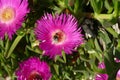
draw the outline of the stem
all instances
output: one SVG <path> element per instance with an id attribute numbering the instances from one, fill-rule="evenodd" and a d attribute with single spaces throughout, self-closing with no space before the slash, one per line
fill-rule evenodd
<path id="1" fill-rule="evenodd" d="M 10 49 L 9 50 L 6 58 L 9 58 L 11 54 L 14 50 L 17 45 L 20 41 L 24 35 L 25 34 L 21 35 L 18 35 L 14 41 Z"/>

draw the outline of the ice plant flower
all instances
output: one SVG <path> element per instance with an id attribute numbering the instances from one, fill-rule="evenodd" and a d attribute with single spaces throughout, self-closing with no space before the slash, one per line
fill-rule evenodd
<path id="1" fill-rule="evenodd" d="M 98 74 L 95 76 L 95 80 L 108 80 L 108 75 L 106 74 Z M 105 65 L 103 61 L 102 63 L 99 63 L 98 68 L 103 69 L 105 69 Z"/>
<path id="2" fill-rule="evenodd" d="M 120 69 L 117 71 L 116 80 L 120 80 Z M 118 58 L 114 58 L 116 62 L 116 63 L 120 63 L 120 60 Z"/>
<path id="3" fill-rule="evenodd" d="M 43 50 L 44 54 L 45 55 L 49 56 L 51 58 L 55 58 L 56 54 L 57 55 L 61 56 L 61 52 L 63 51 L 67 54 L 71 54 L 75 47 L 79 46 L 82 42 L 83 44 L 83 37 L 82 39 L 83 35 L 81 33 L 81 28 L 78 28 L 77 20 L 73 16 L 68 14 L 67 16 L 67 14 L 55 15 L 54 16 L 51 14 L 45 14 L 41 19 L 37 21 L 37 24 L 35 30 L 35 34 L 38 40 L 41 41 L 39 45 L 39 47 Z"/>
<path id="4" fill-rule="evenodd" d="M 108 80 L 108 74 L 98 74 L 95 76 L 95 80 Z M 103 61 L 102 63 L 99 63 L 98 68 L 105 69 L 105 65 Z M 116 80 L 120 80 L 120 69 L 119 69 L 116 76 Z M 118 60 L 114 60 L 118 63 L 119 60 L 120 62 L 120 60 L 116 59 Z"/>
<path id="5" fill-rule="evenodd" d="M 26 15 L 29 11 L 28 6 L 28 0 L 0 0 L 0 38 L 3 39 L 6 33 L 8 35 L 9 39 L 12 39 L 12 35 L 15 34 L 16 31 L 21 27 L 22 23 L 23 22 Z"/>
<path id="6" fill-rule="evenodd" d="M 24 61 L 19 64 L 19 67 L 17 71 L 16 72 L 17 80 L 50 80 L 51 76 L 50 68 L 47 63 L 39 60 L 40 59 L 36 57 L 33 57 L 29 58 L 30 59 Z"/>
<path id="7" fill-rule="evenodd" d="M 120 69 L 119 69 L 116 76 L 116 80 L 120 80 Z"/>

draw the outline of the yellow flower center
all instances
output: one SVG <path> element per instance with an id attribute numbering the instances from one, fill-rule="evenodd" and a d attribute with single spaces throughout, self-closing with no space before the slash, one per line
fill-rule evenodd
<path id="1" fill-rule="evenodd" d="M 13 8 L 7 7 L 8 8 L 4 8 L 0 13 L 0 18 L 1 22 L 6 23 L 13 20 L 15 16 L 15 12 Z"/>
<path id="2" fill-rule="evenodd" d="M 65 33 L 62 31 L 58 30 L 56 31 L 52 34 L 52 38 L 53 44 L 60 44 L 64 42 L 65 40 Z"/>

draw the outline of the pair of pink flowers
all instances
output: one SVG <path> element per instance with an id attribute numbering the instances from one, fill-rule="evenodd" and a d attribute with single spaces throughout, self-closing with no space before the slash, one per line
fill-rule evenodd
<path id="1" fill-rule="evenodd" d="M 46 55 L 51 57 L 49 58 L 55 58 L 56 55 L 60 55 L 61 56 L 62 51 L 65 51 L 66 54 L 71 54 L 75 47 L 79 46 L 82 42 L 83 44 L 83 40 L 80 27 L 78 29 L 77 20 L 71 15 L 62 14 L 60 15 L 56 15 L 54 16 L 50 14 L 45 14 L 41 19 L 37 21 L 37 26 L 35 29 L 35 34 L 37 38 L 40 42 L 39 46 L 43 51 L 45 56 Z M 16 32 L 22 25 L 22 23 L 25 19 L 26 14 L 30 12 L 30 11 L 28 7 L 28 0 L 0 0 L 0 38 L 3 39 L 6 34 L 8 35 L 9 39 L 12 39 L 12 37 Z M 49 67 L 46 62 L 43 62 L 38 59 L 39 58 L 34 57 L 20 63 L 20 67 L 19 68 L 16 72 L 17 79 L 20 80 L 27 80 L 40 79 L 46 80 L 50 79 L 51 75 Z"/>
<path id="2" fill-rule="evenodd" d="M 109 78 L 108 74 L 104 73 L 105 74 L 99 73 L 101 74 L 97 74 L 96 73 L 95 80 L 108 80 L 108 76 Z M 103 61 L 102 63 L 99 63 L 98 68 L 103 69 L 105 69 L 105 65 Z M 120 80 L 120 69 L 119 69 L 116 75 L 116 80 Z M 116 60 L 117 64 L 118 62 L 119 64 L 120 60 Z"/>
<path id="3" fill-rule="evenodd" d="M 40 42 L 40 48 L 44 51 L 44 55 L 50 56 L 50 58 L 54 58 L 57 55 L 61 55 L 62 50 L 66 52 L 64 53 L 71 54 L 75 47 L 79 46 L 82 42 L 83 44 L 83 39 L 82 37 L 81 30 L 82 29 L 78 28 L 77 21 L 72 15 L 68 15 L 64 14 L 52 16 L 51 14 L 45 14 L 41 19 L 37 21 L 37 27 L 35 29 L 35 34 L 37 38 Z M 12 37 L 16 32 L 22 25 L 22 23 L 25 19 L 26 14 L 30 11 L 28 7 L 28 0 L 0 0 L 0 38 L 3 39 L 6 34 L 8 35 L 9 39 L 12 39 Z"/>

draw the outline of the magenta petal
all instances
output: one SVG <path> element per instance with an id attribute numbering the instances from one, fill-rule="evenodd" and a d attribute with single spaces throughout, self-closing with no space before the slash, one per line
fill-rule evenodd
<path id="1" fill-rule="evenodd" d="M 95 76 L 95 80 L 108 80 L 108 75 L 106 74 L 98 74 Z M 103 61 L 102 63 L 100 63 L 98 64 L 98 68 L 103 69 L 105 69 L 105 65 Z"/>
<path id="2" fill-rule="evenodd" d="M 12 39 L 12 37 L 16 32 L 19 28 L 21 28 L 23 22 L 24 22 L 26 14 L 29 12 L 28 5 L 28 0 L 0 0 L 0 38 L 3 39 L 6 33 L 8 35 L 9 39 Z M 11 16 L 12 18 L 11 17 L 9 21 L 9 18 L 6 16 L 3 17 L 3 13 L 6 14 L 10 14 L 10 18 Z M 7 12 L 6 8 L 7 9 L 9 10 Z M 6 13 L 5 11 L 6 10 Z M 15 14 L 12 14 L 13 13 Z"/>
<path id="3" fill-rule="evenodd" d="M 77 20 L 71 15 L 64 14 L 58 15 L 52 16 L 54 15 L 49 14 L 45 14 L 47 15 L 44 15 L 41 19 L 37 21 L 37 27 L 35 29 L 35 33 L 36 37 L 40 42 L 41 40 L 40 47 L 44 52 L 44 55 L 50 56 L 50 58 L 55 58 L 56 55 L 60 55 L 61 57 L 61 51 L 64 50 L 66 54 L 71 54 L 71 53 L 74 49 L 76 47 L 82 44 L 83 42 L 83 35 L 81 34 L 81 30 L 82 29 L 78 28 Z"/>
<path id="4" fill-rule="evenodd" d="M 106 74 L 97 74 L 95 78 L 95 80 L 108 80 L 108 75 Z"/>
<path id="5" fill-rule="evenodd" d="M 38 79 L 38 80 L 42 78 L 42 80 L 48 80 L 52 77 L 51 76 L 50 68 L 47 63 L 39 60 L 40 59 L 36 57 L 33 57 L 29 58 L 30 59 L 24 61 L 20 63 L 19 67 L 16 72 L 17 80 L 27 80 L 31 79 L 33 80 L 36 79 L 34 80 Z"/>
<path id="6" fill-rule="evenodd" d="M 120 78 L 120 70 L 118 70 L 116 77 L 116 78 Z"/>

